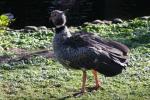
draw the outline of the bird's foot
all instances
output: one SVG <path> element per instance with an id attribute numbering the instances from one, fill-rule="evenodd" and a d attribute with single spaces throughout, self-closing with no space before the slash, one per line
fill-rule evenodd
<path id="1" fill-rule="evenodd" d="M 86 87 L 86 89 L 80 89 L 82 90 L 78 92 L 73 94 L 73 97 L 79 97 L 83 95 L 88 92 L 95 92 L 100 89 L 104 90 L 103 89 L 103 87 L 99 86 L 95 86 L 93 87 Z"/>
<path id="2" fill-rule="evenodd" d="M 78 92 L 73 94 L 74 97 L 79 97 L 86 93 L 87 92 L 86 89 L 80 89 L 82 90 Z"/>
<path id="3" fill-rule="evenodd" d="M 94 91 L 95 89 L 96 91 L 100 88 L 102 87 L 99 85 L 98 85 L 94 87 Z"/>
<path id="4" fill-rule="evenodd" d="M 93 87 L 88 87 L 88 91 L 91 92 L 95 92 L 99 90 L 100 89 L 104 90 L 103 89 L 103 87 L 99 86 L 95 86 Z"/>

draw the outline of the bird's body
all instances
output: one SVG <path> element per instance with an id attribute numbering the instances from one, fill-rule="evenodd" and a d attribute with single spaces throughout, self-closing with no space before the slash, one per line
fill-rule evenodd
<path id="1" fill-rule="evenodd" d="M 120 43 L 115 41 L 102 39 L 103 38 L 99 37 L 92 33 L 84 32 L 78 32 L 71 34 L 69 31 L 69 30 L 65 24 L 66 22 L 66 17 L 63 12 L 58 10 L 54 10 L 51 14 L 51 17 L 52 21 L 56 27 L 56 31 L 53 42 L 54 53 L 56 58 L 63 66 L 74 69 L 81 69 L 83 72 L 83 81 L 82 88 L 81 92 L 85 92 L 86 72 L 86 70 L 93 70 L 93 74 L 95 78 L 96 86 L 97 89 L 100 86 L 99 83 L 96 72 L 98 72 L 106 76 L 110 76 L 109 77 L 117 75 L 121 73 L 123 69 L 127 66 L 128 62 L 128 54 L 129 50 L 128 47 L 123 44 Z"/>
<path id="2" fill-rule="evenodd" d="M 123 70 L 127 65 L 127 56 L 128 48 L 124 45 L 120 43 L 113 41 L 101 39 L 100 37 L 93 35 L 95 34 L 84 32 L 80 32 L 74 33 L 72 36 L 71 34 L 68 30 L 67 26 L 62 26 L 64 27 L 56 28 L 56 32 L 57 32 L 54 38 L 53 47 L 54 45 L 54 52 L 56 56 L 60 63 L 67 67 L 75 69 L 82 69 L 86 70 L 90 69 L 94 69 L 99 72 L 105 75 L 106 76 L 113 76 L 118 74 L 122 72 L 122 68 Z"/>

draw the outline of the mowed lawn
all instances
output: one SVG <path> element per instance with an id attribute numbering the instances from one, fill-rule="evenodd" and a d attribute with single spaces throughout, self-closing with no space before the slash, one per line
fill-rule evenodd
<path id="1" fill-rule="evenodd" d="M 88 92 L 81 96 L 77 97 L 71 96 L 75 93 L 79 91 L 81 87 L 82 71 L 78 70 L 67 69 L 57 62 L 54 58 L 46 57 L 42 55 L 37 55 L 32 52 L 48 49 L 50 52 L 52 49 L 52 39 L 54 34 L 52 31 L 44 32 L 25 33 L 19 32 L 1 32 L 0 35 L 0 88 L 0 100 L 59 100 L 57 99 L 64 100 L 64 99 L 71 100 L 75 99 L 80 100 L 80 99 L 85 100 L 150 100 L 150 22 L 147 20 L 142 20 L 137 18 L 133 20 L 125 21 L 120 24 L 112 24 L 108 25 L 104 24 L 99 24 L 95 25 L 88 23 L 84 25 L 79 27 L 75 27 L 71 28 L 72 31 L 77 30 L 81 30 L 90 32 L 94 32 L 100 36 L 104 38 L 115 40 L 123 43 L 127 45 L 130 49 L 130 60 L 129 65 L 123 73 L 114 77 L 106 77 L 99 73 L 99 78 L 102 83 L 102 89 L 97 90 L 99 91 Z M 94 82 L 92 73 L 88 70 L 88 76 L 87 87 L 91 87 L 94 86 Z M 24 57 L 27 53 L 31 53 L 31 56 L 29 58 L 28 56 Z M 22 54 L 18 54 L 21 50 Z"/>

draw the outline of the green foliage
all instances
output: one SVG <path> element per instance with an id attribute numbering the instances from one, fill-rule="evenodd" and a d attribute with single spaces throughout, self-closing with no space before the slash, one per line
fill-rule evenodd
<path id="1" fill-rule="evenodd" d="M 0 99 L 5 100 L 20 100 L 24 99 L 26 100 L 30 99 L 37 100 L 46 100 L 53 99 L 51 100 L 65 99 L 72 100 L 76 99 L 81 100 L 150 100 L 150 60 L 149 62 L 150 54 L 150 28 L 148 20 L 133 19 L 135 20 L 126 21 L 120 24 L 113 24 L 109 25 L 101 24 L 93 25 L 95 24 L 90 24 L 81 27 L 82 30 L 90 32 L 94 32 L 101 37 L 114 40 L 119 41 L 127 45 L 130 49 L 130 61 L 129 65 L 126 70 L 124 70 L 122 74 L 114 77 L 106 77 L 102 75 L 99 76 L 102 82 L 103 89 L 99 89 L 98 91 L 85 93 L 83 96 L 76 98 L 71 95 L 79 91 L 81 84 L 82 72 L 78 70 L 66 69 L 61 65 L 54 59 L 49 59 L 42 56 L 33 56 L 28 59 L 24 59 L 20 61 L 3 63 L 0 64 Z M 52 40 L 53 34 L 51 31 L 47 33 L 34 32 L 36 33 L 27 33 L 9 32 L 0 35 L 0 56 L 16 58 L 15 52 L 9 50 L 9 48 L 21 48 L 29 51 L 38 50 L 42 48 L 49 48 L 52 44 Z M 87 86 L 94 86 L 94 80 L 91 71 L 88 71 L 88 77 Z"/>
<path id="2" fill-rule="evenodd" d="M 3 34 L 5 31 L 5 27 L 6 27 L 13 21 L 15 20 L 11 20 L 7 17 L 9 16 L 1 15 L 0 16 L 0 34 Z"/>
<path id="3" fill-rule="evenodd" d="M 5 32 L 5 35 L 2 34 L 0 37 L 0 45 L 3 49 L 7 50 L 5 49 L 12 48 L 20 48 L 29 50 L 33 50 L 41 48 L 45 48 L 49 46 L 51 43 L 53 34 L 51 33 L 53 32 L 47 32 L 49 33 L 43 32 L 28 33 L 24 34 L 26 33 L 12 32 Z"/>
<path id="4" fill-rule="evenodd" d="M 2 27 L 4 27 L 9 25 L 10 23 L 10 21 L 8 17 L 4 15 L 1 15 L 0 18 L 0 27 L 4 26 Z"/>

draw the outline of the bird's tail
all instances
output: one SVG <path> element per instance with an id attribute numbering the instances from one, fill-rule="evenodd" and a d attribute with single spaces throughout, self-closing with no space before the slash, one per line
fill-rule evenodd
<path id="1" fill-rule="evenodd" d="M 115 76 L 121 73 L 122 73 L 122 71 L 125 67 L 120 65 L 120 64 L 113 62 L 109 62 L 111 63 L 102 63 L 100 64 L 101 66 L 96 67 L 93 69 L 104 75 L 107 77 L 110 77 Z"/>
<path id="2" fill-rule="evenodd" d="M 121 73 L 124 68 L 125 70 L 125 68 L 128 64 L 128 59 L 129 61 L 128 56 L 118 55 L 115 53 L 109 52 L 109 60 L 108 58 L 107 62 L 99 62 L 95 68 L 95 70 L 96 70 L 101 73 L 105 75 L 106 76 L 111 77 L 117 75 Z M 101 66 L 98 66 L 99 65 Z"/>

